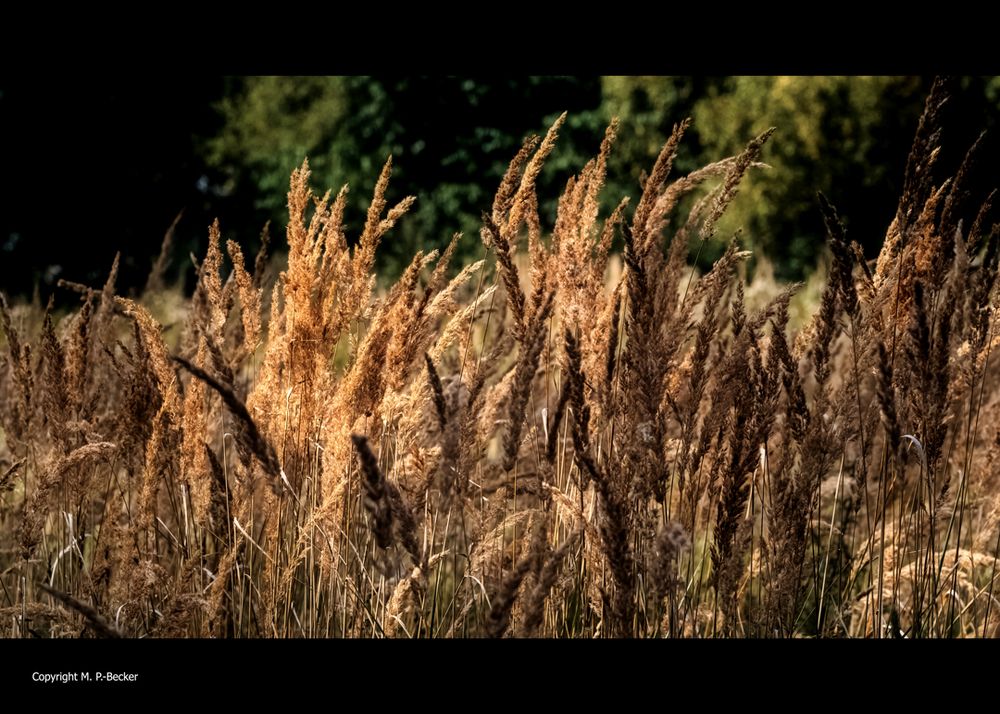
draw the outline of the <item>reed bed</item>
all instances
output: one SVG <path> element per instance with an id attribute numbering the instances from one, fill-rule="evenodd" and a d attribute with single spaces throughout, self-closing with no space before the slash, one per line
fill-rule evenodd
<path id="1" fill-rule="evenodd" d="M 270 238 L 252 264 L 215 223 L 192 296 L 164 318 L 169 234 L 145 293 L 133 300 L 116 294 L 117 258 L 103 287 L 61 283 L 80 303 L 60 320 L 51 306 L 0 303 L 3 340 L 0 363 L 0 635 L 6 637 L 566 637 L 992 637 L 1000 633 L 1000 602 L 994 592 L 1000 554 L 1000 400 L 996 285 L 1000 242 L 989 196 L 971 195 L 968 177 L 977 159 L 978 141 L 954 177 L 936 179 L 947 81 L 937 81 L 928 99 L 905 170 L 902 195 L 879 256 L 865 256 L 825 197 L 816 203 L 826 222 L 830 265 L 809 319 L 794 331 L 789 316 L 801 286 L 749 287 L 739 235 L 708 270 L 688 265 L 689 253 L 712 241 L 741 184 L 758 171 L 770 131 L 750 139 L 743 152 L 680 177 L 671 168 L 689 122 L 680 122 L 648 170 L 638 202 L 602 212 L 604 181 L 618 126 L 612 121 L 594 159 L 567 181 L 551 227 L 539 217 L 536 182 L 565 118 L 523 144 L 482 216 L 482 259 L 464 267 L 452 265 L 460 235 L 443 251 L 418 252 L 393 285 L 379 285 L 374 274 L 378 249 L 415 200 L 387 204 L 391 160 L 379 176 L 361 235 L 347 236 L 342 222 L 349 192 L 314 194 L 307 162 L 290 177 L 286 267 L 269 260 Z"/>

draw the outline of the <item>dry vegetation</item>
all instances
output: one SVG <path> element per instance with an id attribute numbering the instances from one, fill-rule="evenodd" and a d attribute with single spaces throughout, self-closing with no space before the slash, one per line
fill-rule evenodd
<path id="1" fill-rule="evenodd" d="M 610 125 L 598 155 L 564 189 L 554 227 L 540 225 L 534 183 L 563 122 L 523 144 L 482 218 L 483 259 L 455 273 L 448 250 L 417 255 L 395 285 L 376 291 L 374 268 L 378 244 L 413 202 L 386 205 L 389 163 L 379 179 L 361 237 L 349 242 L 341 224 L 347 191 L 314 197 L 305 163 L 290 179 L 287 270 L 270 277 L 264 251 L 252 266 L 214 224 L 194 294 L 177 325 L 161 326 L 162 260 L 139 301 L 116 296 L 114 267 L 103 289 L 63 283 L 80 295 L 81 307 L 58 322 L 39 306 L 2 304 L 0 487 L 0 631 L 4 637 L 479 637 L 994 636 L 1000 625 L 1000 602 L 994 594 L 1000 536 L 1000 432 L 995 281 L 1000 250 L 987 199 L 966 194 L 974 146 L 956 176 L 937 186 L 930 180 L 940 141 L 939 111 L 948 94 L 939 82 L 929 98 L 905 172 L 905 190 L 876 262 L 846 237 L 834 208 L 821 199 L 833 259 L 813 317 L 792 335 L 788 309 L 797 285 L 750 301 L 737 239 L 703 276 L 685 264 L 690 244 L 708 241 L 770 134 L 759 135 L 740 154 L 675 179 L 670 166 L 687 124 L 678 125 L 647 175 L 640 200 L 601 217 L 599 197 L 617 126 Z M 688 213 L 677 215 L 682 196 L 710 185 Z M 623 268 L 610 248 L 617 235 L 624 236 Z"/>

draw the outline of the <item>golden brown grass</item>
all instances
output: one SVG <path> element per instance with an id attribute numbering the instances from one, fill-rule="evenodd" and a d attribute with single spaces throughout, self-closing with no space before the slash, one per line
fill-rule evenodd
<path id="1" fill-rule="evenodd" d="M 1000 624 L 994 585 L 1000 553 L 1000 390 L 997 386 L 996 280 L 1000 247 L 988 197 L 969 196 L 967 181 L 976 146 L 953 178 L 934 183 L 946 82 L 932 90 L 908 163 L 899 207 L 878 259 L 870 262 L 846 234 L 833 206 L 821 196 L 832 260 L 811 321 L 792 334 L 796 287 L 745 287 L 739 238 L 700 276 L 685 257 L 714 236 L 718 220 L 759 160 L 770 130 L 750 141 L 743 153 L 674 179 L 671 165 L 689 122 L 680 122 L 653 164 L 631 217 L 625 199 L 606 217 L 598 209 L 618 124 L 611 123 L 595 158 L 567 183 L 549 231 L 537 213 L 536 180 L 565 117 L 515 155 L 482 222 L 484 259 L 457 271 L 451 264 L 460 235 L 442 252 L 418 253 L 396 283 L 376 291 L 375 261 L 379 244 L 414 201 L 385 202 L 392 163 L 384 165 L 361 235 L 352 241 L 342 226 L 348 189 L 316 197 L 305 162 L 290 179 L 287 270 L 268 280 L 265 251 L 249 266 L 239 245 L 214 224 L 181 325 L 167 333 L 149 309 L 161 305 L 163 257 L 139 301 L 115 296 L 117 260 L 103 289 L 65 283 L 82 304 L 57 323 L 51 309 L 0 302 L 4 347 L 0 364 L 0 632 L 3 636 L 426 637 L 994 636 Z M 716 180 L 685 215 L 676 215 L 681 195 Z M 619 234 L 624 245 L 622 270 L 612 247 Z"/>

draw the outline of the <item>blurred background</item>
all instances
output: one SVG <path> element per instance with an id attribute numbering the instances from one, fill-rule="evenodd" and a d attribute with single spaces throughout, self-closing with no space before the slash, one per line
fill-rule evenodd
<path id="1" fill-rule="evenodd" d="M 503 171 L 527 133 L 542 133 L 561 111 L 569 118 L 538 185 L 544 225 L 552 226 L 557 198 L 567 179 L 597 152 L 604 129 L 612 115 L 622 121 L 603 198 L 610 209 L 623 194 L 637 197 L 641 180 L 675 122 L 690 115 L 694 120 L 675 164 L 675 176 L 739 151 L 751 137 L 771 125 L 779 129 L 763 151 L 771 170 L 752 172 L 720 230 L 720 244 L 741 227 L 743 244 L 769 259 L 780 279 L 799 279 L 813 271 L 823 246 L 823 230 L 814 194 L 820 189 L 836 204 L 852 237 L 874 254 L 893 215 L 910 146 L 931 77 L 526 77 L 512 80 L 457 77 L 271 77 L 151 76 L 66 75 L 49 82 L 0 76 L 0 288 L 11 295 L 49 297 L 59 277 L 95 285 L 103 282 L 117 250 L 122 252 L 119 292 L 141 289 L 169 226 L 180 212 L 169 278 L 192 283 L 191 253 L 204 254 L 210 220 L 219 217 L 224 235 L 254 252 L 267 220 L 279 251 L 283 240 L 288 174 L 308 155 L 317 191 L 349 184 L 348 234 L 358 235 L 378 172 L 389 153 L 395 159 L 389 201 L 414 193 L 418 203 L 380 247 L 380 272 L 391 278 L 416 250 L 443 246 L 455 231 L 464 231 L 463 261 L 483 252 L 478 237 L 479 214 L 488 207 Z M 982 129 L 995 129 L 1000 118 L 1000 77 L 961 78 L 959 95 L 950 107 L 941 170 L 952 171 Z M 987 136 L 985 166 L 998 166 L 998 142 Z M 988 189 L 1000 184 L 995 170 L 976 178 Z M 710 246 L 699 259 L 709 263 L 720 246 Z"/>

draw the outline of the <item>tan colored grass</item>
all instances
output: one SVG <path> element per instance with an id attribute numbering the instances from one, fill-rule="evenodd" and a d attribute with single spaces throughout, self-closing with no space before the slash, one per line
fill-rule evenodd
<path id="1" fill-rule="evenodd" d="M 907 165 L 900 204 L 877 260 L 868 261 L 825 198 L 816 207 L 826 220 L 831 260 L 804 287 L 779 285 L 758 260 L 758 278 L 745 287 L 741 237 L 732 239 L 715 265 L 688 265 L 689 248 L 706 245 L 739 188 L 763 162 L 769 131 L 750 139 L 744 151 L 677 178 L 671 168 L 689 122 L 680 122 L 653 163 L 638 202 L 603 194 L 619 123 L 611 122 L 593 158 L 567 179 L 552 226 L 538 213 L 538 179 L 566 115 L 516 153 L 482 219 L 486 258 L 458 266 L 459 234 L 441 251 L 418 252 L 394 282 L 374 274 L 379 246 L 414 201 L 386 202 L 392 162 L 385 163 L 359 236 L 344 231 L 347 190 L 316 196 L 306 162 L 292 174 L 288 197 L 287 270 L 269 273 L 266 244 L 249 272 L 241 245 L 212 223 L 195 290 L 174 330 L 161 326 L 162 296 L 116 297 L 117 258 L 102 289 L 63 283 L 82 303 L 60 322 L 57 311 L 0 300 L 0 544 L 0 580 L 21 604 L 0 609 L 12 624 L 1 631 L 22 637 L 29 617 L 55 637 L 73 633 L 73 623 L 124 636 L 317 637 L 985 636 L 1000 623 L 996 586 L 1000 511 L 997 289 L 1000 235 L 989 219 L 990 195 L 965 202 L 976 146 L 951 178 L 937 177 L 946 82 L 935 83 Z M 165 256 L 149 279 L 150 290 L 162 290 Z M 678 216 L 681 196 L 698 191 L 689 211 Z M 53 608 L 47 591 L 71 609 Z"/>

